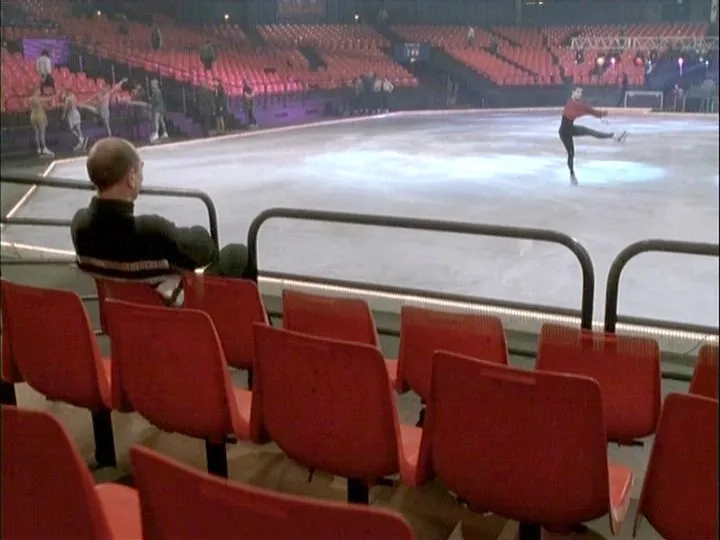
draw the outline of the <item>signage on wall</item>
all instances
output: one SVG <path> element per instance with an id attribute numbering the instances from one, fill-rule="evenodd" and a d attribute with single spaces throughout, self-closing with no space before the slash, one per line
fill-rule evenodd
<path id="1" fill-rule="evenodd" d="M 25 38 L 22 40 L 23 54 L 25 58 L 34 60 L 38 58 L 43 50 L 48 50 L 54 66 L 67 64 L 70 52 L 70 40 L 67 38 Z"/>

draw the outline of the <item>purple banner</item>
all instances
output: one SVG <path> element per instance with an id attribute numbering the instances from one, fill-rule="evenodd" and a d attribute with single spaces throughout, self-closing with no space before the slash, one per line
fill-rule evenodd
<path id="1" fill-rule="evenodd" d="M 70 52 L 70 40 L 67 38 L 26 38 L 22 40 L 23 54 L 26 59 L 36 60 L 40 55 L 43 50 L 47 50 L 50 54 L 54 66 L 58 66 L 67 64 Z"/>

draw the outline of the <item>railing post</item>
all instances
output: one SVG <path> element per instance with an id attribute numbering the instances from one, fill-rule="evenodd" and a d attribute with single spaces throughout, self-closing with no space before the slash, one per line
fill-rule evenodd
<path id="1" fill-rule="evenodd" d="M 612 263 L 608 272 L 605 299 L 605 307 L 604 328 L 606 332 L 615 332 L 618 319 L 618 303 L 620 279 L 623 271 L 630 260 L 643 253 L 655 252 L 716 257 L 720 256 L 720 244 L 699 243 L 654 239 L 650 239 L 634 243 L 628 246 L 619 253 Z"/>
<path id="2" fill-rule="evenodd" d="M 116 76 L 114 64 L 111 64 L 111 75 L 112 85 L 114 86 L 116 83 Z"/>
<path id="3" fill-rule="evenodd" d="M 84 72 L 84 61 L 83 56 L 81 53 L 79 56 L 78 54 L 79 68 L 80 72 Z"/>

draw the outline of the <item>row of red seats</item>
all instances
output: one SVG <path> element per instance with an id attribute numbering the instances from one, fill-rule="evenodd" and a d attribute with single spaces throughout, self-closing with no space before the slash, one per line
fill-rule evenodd
<path id="1" fill-rule="evenodd" d="M 240 484 L 231 484 L 178 463 L 146 448 L 135 446 L 130 449 L 134 488 L 112 483 L 93 485 L 93 479 L 64 427 L 51 414 L 2 406 L 2 539 L 45 540 L 55 538 L 82 540 L 138 539 L 157 540 L 188 538 L 241 538 L 245 540 L 295 540 L 299 538 L 352 538 L 358 540 L 374 540 L 381 538 L 412 540 L 414 535 L 402 518 L 386 510 L 328 502 L 281 494 Z"/>
<path id="2" fill-rule="evenodd" d="M 3 283 L 4 350 L 3 376 L 13 383 L 24 377 L 39 390 L 77 387 L 79 372 L 95 402 L 80 406 L 137 411 L 161 429 L 207 439 L 208 468 L 217 474 L 227 475 L 224 441 L 228 433 L 255 442 L 274 440 L 292 459 L 309 468 L 347 477 L 351 502 L 367 502 L 367 487 L 374 479 L 397 473 L 410 486 L 425 484 L 437 475 L 469 505 L 514 519 L 558 529 L 610 513 L 614 531 L 625 516 L 633 474 L 628 468 L 607 463 L 606 441 L 626 442 L 655 432 L 660 412 L 660 374 L 658 346 L 653 340 L 598 334 L 548 325 L 542 331 L 536 372 L 508 368 L 502 324 L 494 318 L 404 309 L 399 363 L 382 358 L 368 305 L 358 300 L 321 298 L 290 291 L 284 294 L 285 331 L 269 327 L 257 288 L 251 282 L 185 276 L 186 310 L 121 302 L 112 297 L 160 304 L 158 295 L 146 285 L 100 282 L 101 311 L 111 336 L 113 361 L 101 362 L 96 346 L 84 346 L 85 355 L 66 350 L 60 359 L 43 354 L 30 332 L 45 319 L 67 322 L 53 337 L 57 345 L 67 340 L 71 313 L 76 314 L 85 342 L 95 342 L 82 303 L 75 294 Z M 646 514 L 657 529 L 681 527 L 693 537 L 704 537 L 716 524 L 717 489 L 708 491 L 707 468 L 717 459 L 717 436 L 695 440 L 697 453 L 675 452 L 671 459 L 703 459 L 703 467 L 677 475 L 665 470 L 661 479 L 690 486 L 692 517 L 676 508 L 671 519 L 655 523 L 651 503 Z M 399 424 L 389 387 L 394 378 L 396 387 L 410 386 L 427 399 L 428 420 L 423 430 Z M 255 381 L 250 391 L 230 388 L 223 350 L 232 359 L 233 338 L 250 359 Z M 699 366 L 711 366 L 711 386 L 717 387 L 717 349 L 704 348 Z M 193 381 L 193 404 L 178 389 L 187 390 L 186 381 Z M 412 319 L 420 322 L 413 339 L 407 338 Z M 64 362 L 64 370 L 48 369 L 48 361 Z M 565 487 L 583 486 L 582 495 Z M 483 454 L 484 460 L 463 459 Z M 709 407 L 717 416 L 717 401 Z M 203 417 L 191 413 L 202 409 Z"/>

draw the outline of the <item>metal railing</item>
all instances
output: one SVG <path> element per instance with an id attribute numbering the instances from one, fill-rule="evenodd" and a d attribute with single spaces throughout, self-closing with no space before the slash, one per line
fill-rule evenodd
<path id="1" fill-rule="evenodd" d="M 189 189 L 142 187 L 140 192 L 145 195 L 166 197 L 199 199 L 206 206 L 209 222 L 209 231 L 215 243 L 219 246 L 219 237 L 217 211 L 214 203 L 210 197 L 202 191 Z M 52 188 L 85 191 L 96 191 L 91 183 L 74 180 L 47 178 L 35 175 L 12 174 L 2 176 L 2 181 L 13 184 L 27 186 L 31 189 L 37 186 Z M 64 219 L 37 218 L 1 217 L 0 224 L 5 225 L 34 226 L 63 227 L 70 227 L 72 220 Z M 9 261 L 3 260 L 2 264 L 13 264 L 17 261 Z M 34 262 L 24 260 L 19 263 L 30 264 Z M 39 260 L 37 264 L 43 264 Z"/>
<path id="2" fill-rule="evenodd" d="M 562 245 L 574 254 L 580 265 L 582 276 L 582 291 L 580 312 L 581 326 L 588 329 L 592 329 L 595 278 L 594 269 L 590 256 L 585 248 L 573 238 L 563 233 L 550 230 L 458 222 L 397 217 L 282 208 L 274 208 L 262 212 L 251 222 L 248 233 L 248 244 L 250 273 L 256 280 L 258 275 L 257 249 L 259 232 L 263 224 L 272 219 L 285 219 L 334 223 L 451 233 L 469 235 L 532 240 Z M 530 311 L 537 310 L 539 306 L 516 302 L 513 307 Z M 469 301 L 480 302 L 479 298 L 468 298 Z M 411 292 L 405 289 L 405 293 Z"/>
<path id="3" fill-rule="evenodd" d="M 286 219 L 413 230 L 541 241 L 561 245 L 573 253 L 580 265 L 582 281 L 581 288 L 582 293 L 580 310 L 442 293 L 322 278 L 298 275 L 263 272 L 262 276 L 284 280 L 295 280 L 309 284 L 349 288 L 364 292 L 383 293 L 410 296 L 420 296 L 429 299 L 481 304 L 543 314 L 580 318 L 582 328 L 592 329 L 595 273 L 590 256 L 584 247 L 568 235 L 552 230 L 512 227 L 445 221 L 282 208 L 263 211 L 250 224 L 248 235 L 250 274 L 255 279 L 259 278 L 258 257 L 258 237 L 263 224 L 272 219 Z M 624 268 L 631 259 L 644 252 L 659 252 L 719 257 L 719 244 L 682 242 L 665 240 L 647 240 L 627 246 L 615 259 L 609 271 L 606 292 L 605 331 L 614 333 L 618 323 L 691 332 L 707 335 L 717 335 L 718 328 L 635 317 L 619 316 L 617 310 L 620 277 Z M 146 195 L 198 199 L 205 205 L 208 213 L 210 234 L 219 247 L 219 239 L 217 211 L 213 202 L 207 194 L 198 190 L 159 188 L 143 188 L 142 193 Z M 8 173 L 2 175 L 2 181 L 10 184 L 88 191 L 94 190 L 91 184 L 72 180 L 46 178 L 33 175 Z M 69 227 L 71 222 L 65 219 L 4 217 L 0 219 L 1 225 Z M 55 258 L 15 259 L 3 257 L 2 266 L 31 266 L 74 263 L 69 257 Z M 687 375 L 668 372 L 662 376 L 678 380 L 687 380 Z M 97 300 L 96 295 L 85 295 L 83 301 Z"/>
<path id="4" fill-rule="evenodd" d="M 682 255 L 710 256 L 715 257 L 720 256 L 720 244 L 698 243 L 656 239 L 651 239 L 634 243 L 622 250 L 615 258 L 609 269 L 606 288 L 605 312 L 604 327 L 606 332 L 615 332 L 619 320 L 618 311 L 618 302 L 620 278 L 625 267 L 635 257 L 644 253 L 670 253 Z M 710 334 L 719 332 L 717 328 L 693 325 L 689 328 L 688 323 L 682 323 L 682 327 L 691 331 Z M 626 320 L 644 323 L 644 319 L 624 317 L 622 323 Z M 670 326 L 675 323 L 665 323 Z"/>

